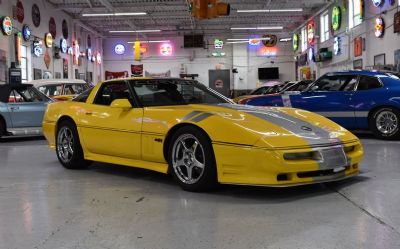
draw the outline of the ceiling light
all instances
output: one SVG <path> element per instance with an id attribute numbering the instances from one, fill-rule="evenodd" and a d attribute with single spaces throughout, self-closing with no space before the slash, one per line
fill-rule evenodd
<path id="1" fill-rule="evenodd" d="M 161 32 L 161 30 L 124 30 L 120 31 L 116 30 L 111 30 L 113 31 L 109 31 L 109 33 L 144 33 L 157 32 Z"/>
<path id="2" fill-rule="evenodd" d="M 227 41 L 247 41 L 250 39 L 244 38 L 231 38 L 227 39 Z"/>
<path id="3" fill-rule="evenodd" d="M 82 14 L 83 17 L 91 17 L 108 16 L 134 16 L 147 15 L 147 13 L 145 12 L 123 12 L 119 13 L 94 13 Z"/>
<path id="4" fill-rule="evenodd" d="M 292 40 L 292 38 L 282 38 L 278 41 L 283 42 L 288 42 Z"/>
<path id="5" fill-rule="evenodd" d="M 248 40 L 244 40 L 242 41 L 236 41 L 226 42 L 226 44 L 235 44 L 248 43 Z"/>
<path id="6" fill-rule="evenodd" d="M 237 10 L 238 13 L 263 13 L 280 12 L 301 12 L 304 10 L 301 8 L 295 8 L 291 9 L 263 9 L 245 10 Z"/>
<path id="7" fill-rule="evenodd" d="M 231 30 L 281 30 L 284 28 L 281 26 L 271 26 L 267 27 L 232 27 Z"/>
<path id="8" fill-rule="evenodd" d="M 154 40 L 150 41 L 138 41 L 141 43 L 168 43 L 171 41 L 169 40 Z M 130 41 L 126 43 L 130 44 L 134 44 L 136 42 L 132 41 Z"/>

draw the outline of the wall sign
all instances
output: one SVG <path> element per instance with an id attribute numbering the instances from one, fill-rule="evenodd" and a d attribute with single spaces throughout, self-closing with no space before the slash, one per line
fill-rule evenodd
<path id="1" fill-rule="evenodd" d="M 394 23 L 393 25 L 394 29 L 394 33 L 400 33 L 400 12 L 396 12 L 398 13 L 395 13 L 394 18 Z M 399 3 L 400 5 L 400 2 Z"/>
<path id="2" fill-rule="evenodd" d="M 217 49 L 223 49 L 224 42 L 223 41 L 219 39 L 215 39 L 214 42 L 214 48 Z"/>
<path id="3" fill-rule="evenodd" d="M 375 20 L 374 32 L 375 36 L 379 38 L 383 37 L 385 28 L 385 24 L 383 18 L 379 17 L 378 16 Z"/>
<path id="4" fill-rule="evenodd" d="M 31 36 L 31 31 L 28 25 L 24 25 L 22 29 L 22 36 L 25 41 L 29 41 Z"/>
<path id="5" fill-rule="evenodd" d="M 342 42 L 340 37 L 334 37 L 334 42 L 333 49 L 334 55 L 340 55 L 342 51 L 341 50 L 342 44 L 341 44 Z"/>
<path id="6" fill-rule="evenodd" d="M 334 6 L 332 10 L 332 28 L 335 32 L 336 31 L 340 29 L 342 16 L 341 12 L 341 8 L 338 6 Z"/>
<path id="7" fill-rule="evenodd" d="M 354 39 L 354 56 L 357 57 L 362 55 L 363 47 L 363 41 L 362 37 L 358 37 Z"/>
<path id="8" fill-rule="evenodd" d="M 315 61 L 315 59 L 314 50 L 311 46 L 308 51 L 308 61 L 310 62 Z"/>
<path id="9" fill-rule="evenodd" d="M 22 34 L 23 33 L 19 32 L 15 34 L 15 54 L 16 62 L 19 66 L 21 64 L 22 50 Z"/>
<path id="10" fill-rule="evenodd" d="M 48 48 L 52 47 L 53 43 L 53 35 L 52 37 L 51 33 L 47 33 L 46 32 L 45 37 L 44 41 L 45 39 L 45 44 L 47 48 Z"/>
<path id="11" fill-rule="evenodd" d="M 12 34 L 13 26 L 12 22 L 10 17 L 6 16 L 2 18 L 2 31 L 4 35 L 9 36 Z"/>
<path id="12" fill-rule="evenodd" d="M 313 20 L 311 21 L 307 24 L 307 40 L 309 45 L 314 45 L 315 41 L 315 21 Z"/>
<path id="13" fill-rule="evenodd" d="M 384 1 L 385 0 L 372 0 L 373 4 L 375 7 L 379 7 L 383 5 Z"/>
<path id="14" fill-rule="evenodd" d="M 262 43 L 263 43 L 265 47 L 272 47 L 276 46 L 278 39 L 276 35 L 264 35 L 262 36 L 263 40 L 262 38 Z"/>
<path id="15" fill-rule="evenodd" d="M 251 40 L 250 38 L 248 42 L 250 46 L 259 46 L 261 44 L 261 40 L 257 38 L 252 38 Z"/>
<path id="16" fill-rule="evenodd" d="M 19 23 L 23 23 L 24 19 L 24 8 L 22 2 L 19 0 L 18 0 L 16 6 L 16 19 L 17 19 Z"/>
<path id="17" fill-rule="evenodd" d="M 92 52 L 91 48 L 88 48 L 86 52 L 86 54 L 88 61 L 91 61 L 92 56 Z"/>
<path id="18" fill-rule="evenodd" d="M 40 11 L 39 7 L 35 4 L 33 4 L 32 7 L 31 16 L 32 14 L 32 21 L 35 27 L 39 27 L 40 26 L 41 18 Z"/>
<path id="19" fill-rule="evenodd" d="M 353 63 L 353 69 L 355 69 L 359 70 L 363 69 L 363 60 L 361 59 L 357 59 L 359 60 L 354 60 Z"/>
<path id="20" fill-rule="evenodd" d="M 87 38 L 87 47 L 89 48 L 93 47 L 90 45 L 92 45 L 91 41 L 91 37 L 88 33 Z"/>
<path id="21" fill-rule="evenodd" d="M 80 52 L 80 48 L 79 45 L 78 40 L 75 40 L 73 44 L 73 61 L 75 65 L 78 65 L 79 63 Z"/>
<path id="22" fill-rule="evenodd" d="M 49 31 L 54 39 L 55 37 L 56 39 L 56 23 L 54 17 L 51 17 L 49 21 Z"/>
<path id="23" fill-rule="evenodd" d="M 172 56 L 173 50 L 173 49 L 172 45 L 168 43 L 165 43 L 160 46 L 160 50 L 159 50 L 161 55 L 164 56 Z"/>
<path id="24" fill-rule="evenodd" d="M 63 78 L 66 79 L 68 78 L 68 60 L 64 58 L 63 61 Z"/>
<path id="25" fill-rule="evenodd" d="M 257 52 L 257 56 L 268 57 L 266 58 L 276 57 L 277 55 L 277 48 L 275 47 L 261 47 Z"/>
<path id="26" fill-rule="evenodd" d="M 67 21 L 64 19 L 62 22 L 62 33 L 64 38 L 67 39 L 68 39 L 68 36 L 69 34 Z"/>
<path id="27" fill-rule="evenodd" d="M 100 52 L 97 52 L 96 56 L 96 60 L 97 64 L 101 64 L 102 62 L 102 58 Z"/>
<path id="28" fill-rule="evenodd" d="M 47 47 L 44 55 L 44 61 L 47 69 L 49 69 L 51 61 L 51 57 L 49 53 L 49 49 Z"/>
<path id="29" fill-rule="evenodd" d="M 60 46 L 61 52 L 65 54 L 66 52 L 67 54 L 68 50 L 67 40 L 63 38 L 61 38 L 60 41 Z"/>
<path id="30" fill-rule="evenodd" d="M 115 54 L 119 55 L 123 55 L 125 53 L 125 49 L 126 50 L 124 45 L 122 44 L 116 44 L 114 48 L 114 50 Z"/>
<path id="31" fill-rule="evenodd" d="M 35 40 L 34 39 L 32 48 L 32 52 L 36 57 L 40 57 L 43 53 L 43 44 L 41 40 Z"/>
<path id="32" fill-rule="evenodd" d="M 299 35 L 295 33 L 294 35 L 293 33 L 292 43 L 293 41 L 293 50 L 296 51 L 298 50 L 299 46 Z"/>

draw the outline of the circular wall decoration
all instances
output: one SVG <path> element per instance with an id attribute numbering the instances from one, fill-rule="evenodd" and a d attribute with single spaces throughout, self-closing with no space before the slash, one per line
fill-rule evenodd
<path id="1" fill-rule="evenodd" d="M 62 22 L 62 33 L 64 38 L 67 39 L 68 39 L 69 32 L 68 28 L 68 24 L 66 20 L 64 19 Z"/>
<path id="2" fill-rule="evenodd" d="M 163 56 L 171 56 L 173 52 L 173 48 L 171 44 L 167 43 L 160 45 L 160 54 Z"/>
<path id="3" fill-rule="evenodd" d="M 313 48 L 311 47 L 310 46 L 308 53 L 308 59 L 311 63 L 311 61 L 315 61 L 314 52 Z"/>
<path id="4" fill-rule="evenodd" d="M 314 45 L 315 39 L 315 23 L 314 21 L 310 21 L 307 25 L 307 40 L 309 45 Z"/>
<path id="5" fill-rule="evenodd" d="M 333 47 L 334 55 L 340 55 L 341 53 L 341 38 L 339 37 L 334 37 L 334 42 Z"/>
<path id="6" fill-rule="evenodd" d="M 28 25 L 24 25 L 22 29 L 22 34 L 23 38 L 25 41 L 29 41 L 31 36 L 31 31 Z"/>
<path id="7" fill-rule="evenodd" d="M 378 16 L 375 20 L 374 32 L 376 37 L 381 38 L 379 37 L 383 37 L 385 28 L 385 24 L 383 18 L 379 17 Z"/>
<path id="8" fill-rule="evenodd" d="M 4 35 L 10 36 L 12 33 L 13 28 L 12 19 L 11 21 L 10 17 L 6 16 L 2 18 L 2 31 Z"/>
<path id="9" fill-rule="evenodd" d="M 60 40 L 60 48 L 62 53 L 67 53 L 68 51 L 68 49 L 67 40 L 63 38 Z"/>
<path id="10" fill-rule="evenodd" d="M 91 48 L 88 48 L 86 54 L 88 61 L 91 61 L 92 56 L 92 52 Z"/>
<path id="11" fill-rule="evenodd" d="M 379 7 L 383 5 L 384 1 L 385 0 L 372 0 L 373 4 L 375 7 Z"/>
<path id="12" fill-rule="evenodd" d="M 257 38 L 252 38 L 251 40 L 250 38 L 248 42 L 250 46 L 259 46 L 261 42 L 261 40 Z"/>
<path id="13" fill-rule="evenodd" d="M 32 17 L 32 21 L 35 27 L 39 27 L 40 26 L 41 18 L 40 11 L 39 7 L 35 4 L 33 4 L 32 7 L 32 12 L 31 10 Z"/>
<path id="14" fill-rule="evenodd" d="M 332 27 L 334 31 L 336 31 L 340 29 L 341 24 L 341 20 L 342 16 L 341 9 L 339 6 L 334 6 L 332 10 Z"/>
<path id="15" fill-rule="evenodd" d="M 56 23 L 54 17 L 51 17 L 49 21 L 49 31 L 51 34 L 53 38 L 55 38 L 57 33 L 56 32 Z"/>
<path id="16" fill-rule="evenodd" d="M 122 44 L 116 44 L 114 48 L 114 50 L 115 54 L 119 55 L 123 55 L 125 52 L 125 46 Z"/>
<path id="17" fill-rule="evenodd" d="M 298 50 L 299 46 L 299 35 L 295 33 L 294 35 L 293 33 L 293 39 L 292 37 L 293 45 L 293 50 L 296 51 Z"/>
<path id="18" fill-rule="evenodd" d="M 276 46 L 278 39 L 276 35 L 264 35 L 262 36 L 263 40 L 262 38 L 262 43 L 263 43 L 265 47 L 272 47 Z"/>
<path id="19" fill-rule="evenodd" d="M 99 64 L 103 63 L 102 62 L 102 58 L 100 52 L 97 52 L 96 57 L 96 62 Z"/>
<path id="20" fill-rule="evenodd" d="M 52 33 L 46 33 L 45 36 L 45 43 L 46 47 L 50 48 L 51 46 L 52 48 L 53 42 L 53 38 L 51 34 Z"/>
<path id="21" fill-rule="evenodd" d="M 16 16 L 19 23 L 23 23 L 24 19 L 24 8 L 22 2 L 18 0 L 16 6 Z"/>

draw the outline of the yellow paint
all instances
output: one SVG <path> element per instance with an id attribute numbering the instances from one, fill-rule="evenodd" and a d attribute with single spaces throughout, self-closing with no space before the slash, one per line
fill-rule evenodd
<path id="1" fill-rule="evenodd" d="M 174 126 L 184 124 L 196 126 L 204 131 L 211 139 L 217 163 L 218 181 L 222 183 L 257 185 L 286 186 L 315 182 L 314 178 L 299 178 L 297 173 L 318 170 L 317 161 L 309 160 L 288 161 L 283 158 L 283 153 L 296 152 L 305 152 L 313 150 L 304 139 L 279 126 L 260 119 L 250 114 L 220 106 L 204 105 L 188 105 L 136 108 L 128 109 L 91 104 L 101 84 L 97 84 L 93 90 L 86 103 L 70 101 L 64 102 L 56 102 L 49 105 L 43 123 L 43 131 L 51 147 L 55 148 L 55 137 L 58 120 L 62 117 L 69 117 L 76 123 L 80 139 L 86 159 L 143 168 L 165 173 L 169 169 L 163 152 L 166 137 Z M 351 176 L 358 173 L 358 166 L 363 156 L 363 151 L 360 142 L 353 134 L 331 121 L 319 115 L 306 111 L 289 108 L 274 108 L 275 109 L 329 131 L 332 138 L 337 137 L 347 146 L 354 145 L 357 149 L 347 154 L 352 166 L 345 171 L 346 176 Z M 213 114 L 209 117 L 197 123 L 189 119 L 183 121 L 184 117 L 194 111 L 205 112 Z M 285 181 L 277 181 L 277 174 L 287 174 L 289 178 Z"/>
<path id="2" fill-rule="evenodd" d="M 136 61 L 140 61 L 140 43 L 139 41 L 135 41 L 134 44 L 134 60 Z"/>

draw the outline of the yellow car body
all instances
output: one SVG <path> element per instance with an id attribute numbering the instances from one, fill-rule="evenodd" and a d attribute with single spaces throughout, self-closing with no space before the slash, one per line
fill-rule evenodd
<path id="1" fill-rule="evenodd" d="M 192 126 L 204 131 L 210 139 L 214 153 L 217 171 L 217 179 L 219 183 L 270 186 L 290 186 L 338 180 L 359 174 L 359 165 L 363 157 L 363 150 L 359 139 L 350 132 L 322 116 L 303 110 L 288 108 L 277 108 L 251 107 L 232 104 L 207 105 L 203 104 L 194 104 L 170 106 L 120 108 L 116 106 L 101 106 L 92 103 L 101 84 L 97 84 L 85 102 L 68 101 L 49 104 L 43 123 L 43 132 L 51 147 L 56 148 L 56 135 L 59 122 L 68 119 L 75 123 L 85 159 L 89 160 L 148 169 L 163 173 L 169 173 L 167 154 L 171 137 L 178 127 Z M 333 161 L 336 152 L 345 153 L 346 165 L 329 164 L 330 157 Z M 314 157 L 314 155 L 321 155 L 327 158 Z"/>

